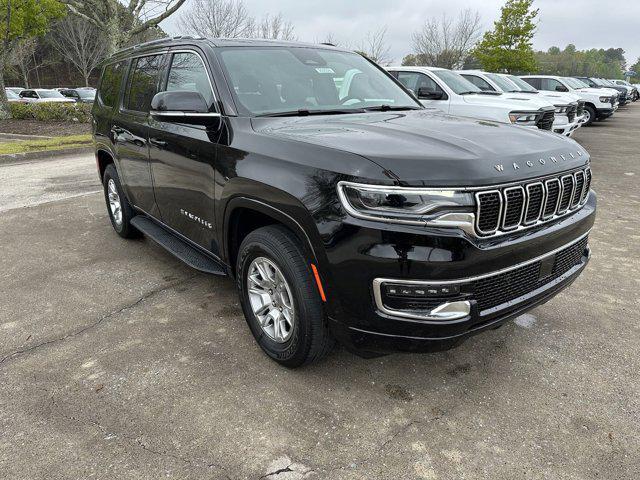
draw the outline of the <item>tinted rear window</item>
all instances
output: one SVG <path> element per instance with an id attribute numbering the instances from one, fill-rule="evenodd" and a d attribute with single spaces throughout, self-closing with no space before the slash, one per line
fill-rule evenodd
<path id="1" fill-rule="evenodd" d="M 99 92 L 99 97 L 102 103 L 107 106 L 112 107 L 116 104 L 120 90 L 124 70 L 126 66 L 126 60 L 115 64 L 107 65 L 104 70 Z"/>
<path id="2" fill-rule="evenodd" d="M 157 89 L 159 76 L 162 65 L 162 55 L 155 55 L 134 59 L 129 79 L 128 94 L 125 103 L 125 109 L 140 112 L 148 112 L 154 95 L 157 93 Z"/>

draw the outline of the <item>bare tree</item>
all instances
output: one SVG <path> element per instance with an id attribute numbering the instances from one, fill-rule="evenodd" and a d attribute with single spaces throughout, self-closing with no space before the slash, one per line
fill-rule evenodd
<path id="1" fill-rule="evenodd" d="M 284 19 L 283 15 L 280 13 L 272 17 L 267 14 L 256 26 L 255 30 L 251 36 L 257 38 L 289 40 L 296 40 L 296 37 L 294 33 L 294 27 L 292 23 Z"/>
<path id="2" fill-rule="evenodd" d="M 36 38 L 29 38 L 17 42 L 10 51 L 7 63 L 15 73 L 19 75 L 22 85 L 26 88 L 30 88 L 30 82 L 29 80 L 31 72 L 40 67 L 40 63 L 36 61 L 35 53 L 37 45 L 37 41 Z"/>
<path id="3" fill-rule="evenodd" d="M 179 27 L 187 33 L 204 37 L 223 38 L 231 38 L 250 37 L 255 29 L 255 22 L 241 0 L 193 0 L 190 7 L 181 17 L 179 21 Z"/>
<path id="4" fill-rule="evenodd" d="M 321 43 L 328 44 L 336 46 L 339 46 L 340 44 L 337 38 L 333 33 L 334 32 L 330 32 L 326 34 L 326 35 L 323 40 L 317 41 L 315 42 L 317 43 Z"/>
<path id="5" fill-rule="evenodd" d="M 382 65 L 388 65 L 393 61 L 389 57 L 390 48 L 387 44 L 386 39 L 387 27 L 385 26 L 377 30 L 368 32 L 357 51 L 373 61 Z"/>
<path id="6" fill-rule="evenodd" d="M 68 61 L 79 71 L 83 78 L 86 86 L 89 86 L 89 79 L 91 75 L 105 56 L 107 51 L 107 46 L 101 34 L 87 21 L 81 18 L 68 16 L 57 24 L 51 36 L 51 43 L 63 58 Z"/>
<path id="7" fill-rule="evenodd" d="M 203 37 L 222 38 L 255 38 L 295 40 L 294 27 L 292 23 L 284 19 L 282 13 L 274 16 L 267 15 L 258 21 L 251 15 L 242 0 L 193 0 L 190 7 L 180 18 L 179 25 L 185 32 Z"/>
<path id="8" fill-rule="evenodd" d="M 469 53 L 480 36 L 481 26 L 481 21 L 479 13 L 470 9 L 464 9 L 455 19 L 444 13 L 441 18 L 433 17 L 428 19 L 420 31 L 414 33 L 412 37 L 414 52 L 417 56 L 427 62 L 428 66 L 435 66 L 452 69 L 461 67 Z"/>
<path id="9" fill-rule="evenodd" d="M 70 12 L 92 24 L 103 34 L 107 47 L 107 54 L 111 54 L 124 45 L 134 36 L 155 28 L 164 20 L 171 16 L 184 4 L 186 0 L 132 0 L 122 3 L 118 0 L 59 0 L 62 4 L 66 5 Z"/>

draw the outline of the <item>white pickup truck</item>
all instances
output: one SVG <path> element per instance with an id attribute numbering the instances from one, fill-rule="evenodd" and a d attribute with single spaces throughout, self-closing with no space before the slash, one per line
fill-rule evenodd
<path id="1" fill-rule="evenodd" d="M 584 112 L 584 103 L 576 95 L 547 92 L 543 92 L 542 94 L 522 80 L 515 78 L 527 87 L 517 85 L 504 74 L 491 73 L 478 70 L 461 70 L 456 71 L 483 91 L 504 93 L 507 99 L 535 101 L 553 105 L 555 109 L 555 120 L 551 129 L 556 133 L 570 137 L 582 124 L 586 119 Z"/>
<path id="2" fill-rule="evenodd" d="M 608 89 L 595 89 L 590 87 L 576 79 L 568 77 L 541 75 L 529 75 L 520 77 L 522 79 L 538 90 L 566 93 L 572 93 L 579 96 L 585 103 L 585 113 L 587 117 L 585 125 L 589 125 L 597 119 L 602 120 L 607 118 L 614 114 L 618 107 L 618 93 Z"/>
<path id="3" fill-rule="evenodd" d="M 435 108 L 452 115 L 509 123 L 525 127 L 551 130 L 555 117 L 553 105 L 547 101 L 543 103 L 505 98 L 503 94 L 496 92 L 484 92 L 476 86 L 457 73 L 447 69 L 434 67 L 387 67 L 387 70 L 407 88 L 413 91 L 423 105 Z"/>

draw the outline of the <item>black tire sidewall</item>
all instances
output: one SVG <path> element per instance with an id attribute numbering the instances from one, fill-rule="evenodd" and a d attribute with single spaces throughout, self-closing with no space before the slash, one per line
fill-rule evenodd
<path id="1" fill-rule="evenodd" d="M 589 112 L 590 118 L 586 123 L 586 126 L 588 126 L 592 124 L 596 119 L 596 114 L 595 110 L 591 107 L 589 106 L 585 106 L 585 110 Z"/>
<path id="2" fill-rule="evenodd" d="M 119 178 L 116 168 L 113 164 L 109 164 L 105 170 L 103 178 L 103 187 L 105 200 L 110 221 L 117 234 L 124 238 L 132 238 L 139 235 L 130 222 L 134 215 L 133 210 L 129 204 L 121 184 Z M 122 222 L 119 226 L 115 221 L 110 207 L 108 195 L 108 184 L 111 178 L 114 182 L 120 199 L 122 215 Z"/>
<path id="3" fill-rule="evenodd" d="M 253 335 L 257 342 L 266 354 L 278 362 L 288 367 L 297 367 L 304 363 L 309 354 L 312 329 L 309 319 L 314 316 L 322 315 L 322 307 L 319 301 L 309 300 L 309 292 L 310 285 L 308 272 L 300 271 L 300 264 L 287 257 L 283 251 L 266 238 L 262 238 L 258 235 L 250 234 L 240 248 L 237 262 L 236 279 L 245 318 Z M 248 270 L 253 260 L 259 257 L 265 257 L 278 266 L 288 284 L 292 294 L 295 316 L 292 336 L 284 343 L 275 342 L 264 332 L 257 319 L 250 304 L 247 289 L 247 282 Z M 297 254 L 301 256 L 299 250 Z"/>

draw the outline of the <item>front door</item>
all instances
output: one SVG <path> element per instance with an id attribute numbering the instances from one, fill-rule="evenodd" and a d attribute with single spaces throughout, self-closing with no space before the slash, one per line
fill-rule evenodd
<path id="1" fill-rule="evenodd" d="M 218 255 L 218 247 L 215 233 L 215 164 L 219 131 L 203 126 L 165 122 L 159 117 L 150 119 L 149 136 L 151 167 L 154 180 L 155 196 L 162 221 L 168 226 L 205 249 Z M 215 112 L 215 99 L 209 74 L 203 59 L 197 51 L 179 51 L 171 54 L 168 74 L 163 91 L 198 91 L 208 103 L 210 112 Z"/>
<path id="2" fill-rule="evenodd" d="M 133 58 L 126 85 L 122 106 L 113 118 L 111 133 L 122 176 L 124 181 L 124 187 L 129 201 L 135 206 L 149 213 L 153 213 L 155 209 L 155 204 L 149 157 L 148 135 L 149 131 L 149 111 L 152 98 L 156 94 L 162 68 L 163 55 L 152 55 Z"/>

